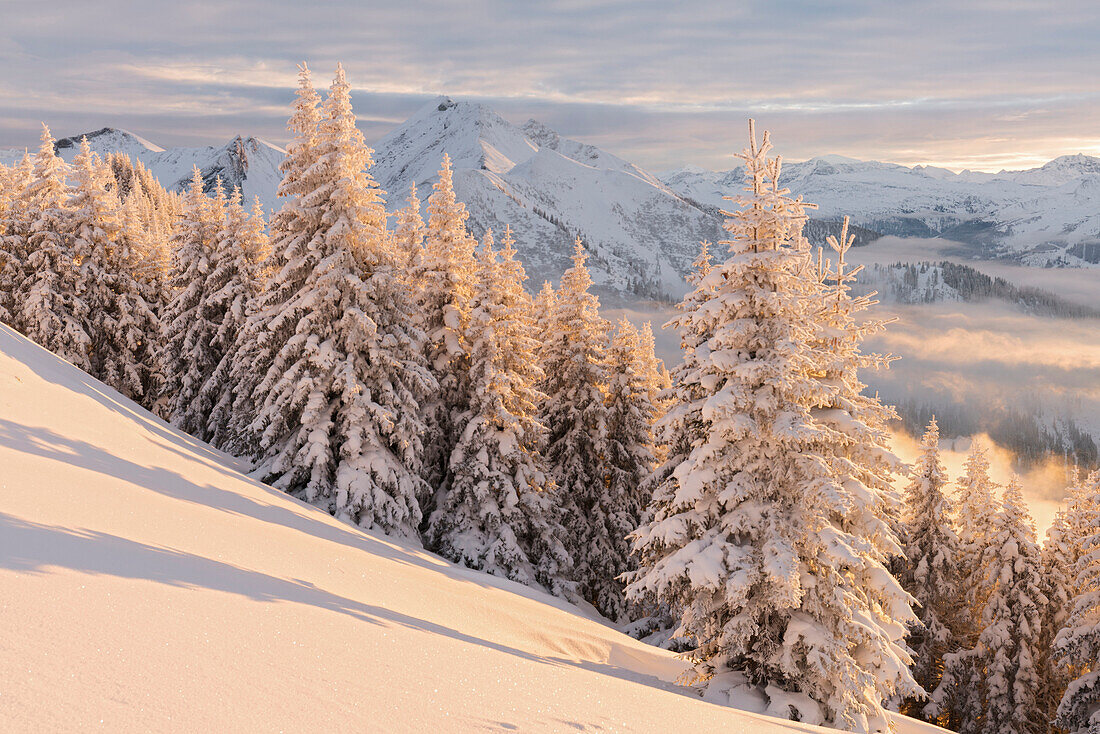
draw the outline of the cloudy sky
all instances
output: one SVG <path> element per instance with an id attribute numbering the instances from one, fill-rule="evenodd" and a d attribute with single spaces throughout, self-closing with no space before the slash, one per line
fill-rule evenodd
<path id="1" fill-rule="evenodd" d="M 246 132 L 281 143 L 298 60 L 307 60 L 323 81 L 341 60 L 356 91 L 355 104 L 368 140 L 376 139 L 437 94 L 486 102 L 517 123 L 534 116 L 571 137 L 597 144 L 657 171 L 686 164 L 728 169 L 732 150 L 741 149 L 747 115 L 771 130 L 778 150 L 791 160 L 832 152 L 862 158 L 985 170 L 1027 167 L 1070 152 L 1100 153 L 1100 2 L 1057 0 L 846 1 L 698 2 L 553 1 L 545 2 L 383 2 L 339 0 L 315 4 L 286 0 L 32 2 L 0 0 L 0 146 L 33 146 L 41 120 L 63 136 L 111 125 L 130 129 L 162 145 L 208 143 Z"/>

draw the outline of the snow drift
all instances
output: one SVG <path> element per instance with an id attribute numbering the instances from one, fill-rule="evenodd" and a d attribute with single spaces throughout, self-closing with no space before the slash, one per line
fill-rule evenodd
<path id="1" fill-rule="evenodd" d="M 543 730 L 792 732 L 821 730 L 706 702 L 673 684 L 687 666 L 673 655 L 630 639 L 578 608 L 529 588 L 450 565 L 429 553 L 359 530 L 242 475 L 236 461 L 169 427 L 106 386 L 0 325 L 0 612 L 5 624 L 0 643 L 0 731 L 83 730 L 231 731 L 310 730 L 424 731 Z M 939 731 L 899 718 L 901 732 Z"/>

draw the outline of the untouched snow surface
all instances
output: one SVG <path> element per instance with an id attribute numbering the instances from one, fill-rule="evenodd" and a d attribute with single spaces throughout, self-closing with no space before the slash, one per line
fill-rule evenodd
<path id="1" fill-rule="evenodd" d="M 576 607 L 531 589 L 453 566 L 430 554 L 344 525 L 325 514 L 241 475 L 235 461 L 176 431 L 67 363 L 0 325 L 0 730 L 7 731 L 555 731 L 721 731 L 770 734 L 821 730 L 701 701 L 672 684 L 686 666 L 673 655 L 622 635 Z M 903 734 L 940 730 L 899 718 Z"/>

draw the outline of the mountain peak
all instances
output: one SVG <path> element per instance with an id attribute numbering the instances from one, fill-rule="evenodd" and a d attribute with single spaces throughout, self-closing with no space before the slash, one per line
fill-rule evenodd
<path id="1" fill-rule="evenodd" d="M 55 149 L 59 152 L 66 149 L 74 149 L 80 146 L 82 139 L 87 138 L 90 144 L 96 149 L 103 148 L 113 151 L 130 153 L 149 152 L 159 153 L 164 151 L 164 149 L 137 135 L 123 129 L 105 127 L 98 130 L 92 131 L 78 135 L 59 139 L 55 143 Z"/>

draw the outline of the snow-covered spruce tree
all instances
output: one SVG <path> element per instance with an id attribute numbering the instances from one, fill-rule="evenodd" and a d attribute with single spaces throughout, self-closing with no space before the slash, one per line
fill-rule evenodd
<path id="1" fill-rule="evenodd" d="M 656 355 L 656 343 L 651 321 L 645 321 L 638 330 L 638 362 L 637 367 L 644 380 L 649 399 L 656 411 L 654 419 L 658 419 L 663 412 L 663 403 L 660 394 L 671 386 L 670 376 L 662 361 Z"/>
<path id="2" fill-rule="evenodd" d="M 133 262 L 132 267 L 133 274 L 143 286 L 144 299 L 158 316 L 163 313 L 171 295 L 171 254 L 167 245 L 173 236 L 172 228 L 163 224 L 159 215 L 140 180 L 136 178 L 131 181 L 129 192 L 125 195 L 121 214 L 122 238 Z"/>
<path id="3" fill-rule="evenodd" d="M 996 492 L 997 485 L 988 477 L 990 464 L 983 446 L 975 443 L 965 463 L 965 472 L 957 483 L 955 506 L 955 523 L 959 540 L 959 555 L 958 572 L 967 607 L 966 636 L 962 643 L 971 648 L 982 628 L 981 616 L 990 590 L 991 579 L 985 565 L 989 560 L 988 551 L 1001 507 Z"/>
<path id="4" fill-rule="evenodd" d="M 653 594 L 680 613 L 680 631 L 696 644 L 690 655 L 711 696 L 742 685 L 758 693 L 771 713 L 855 731 L 885 731 L 891 727 L 881 701 L 913 690 L 900 637 L 912 613 L 883 564 L 879 537 L 867 536 L 859 518 L 849 525 L 838 508 L 857 518 L 871 517 L 879 497 L 851 491 L 818 451 L 822 430 L 811 409 L 826 403 L 832 392 L 817 376 L 819 285 L 809 266 L 809 246 L 802 234 L 804 207 L 779 186 L 780 160 L 767 160 L 768 136 L 758 148 L 750 123 L 750 145 L 744 154 L 748 195 L 733 198 L 742 208 L 727 219 L 731 256 L 700 279 L 677 321 L 683 342 L 692 347 L 674 377 L 673 393 L 692 404 L 677 404 L 668 412 L 671 422 L 691 421 L 684 433 L 699 437 L 689 445 L 670 448 L 670 461 L 679 461 L 655 493 L 651 520 L 634 534 L 641 565 L 627 590 L 632 597 Z"/>
<path id="5" fill-rule="evenodd" d="M 160 322 L 145 298 L 145 289 L 135 275 L 136 259 L 124 234 L 121 214 L 122 204 L 112 189 L 116 184 L 110 170 L 90 148 L 85 138 L 73 162 L 74 192 L 69 204 L 72 213 L 73 251 L 79 266 L 81 294 L 87 311 L 86 330 L 90 338 L 89 373 L 139 403 L 152 405 L 160 391 L 162 378 L 159 361 Z"/>
<path id="6" fill-rule="evenodd" d="M 2 183 L 3 192 L 0 196 L 0 322 L 6 323 L 16 329 L 21 330 L 18 320 L 20 314 L 15 295 L 21 288 L 24 278 L 30 225 L 28 207 L 29 199 L 24 193 L 33 180 L 33 160 L 26 153 L 19 163 L 10 167 L 1 167 L 4 174 Z"/>
<path id="7" fill-rule="evenodd" d="M 522 285 L 526 277 L 507 232 L 499 261 L 490 232 L 480 250 L 477 286 L 470 317 L 470 404 L 456 419 L 459 438 L 448 465 L 447 489 L 432 514 L 427 529 L 428 546 L 455 562 L 529 585 L 537 583 L 561 596 L 570 588 L 566 576 L 571 562 L 561 542 L 563 534 L 553 496 L 554 489 L 539 452 L 543 429 L 536 416 L 538 404 L 544 396 L 534 388 L 542 374 L 535 356 L 531 302 Z"/>
<path id="8" fill-rule="evenodd" d="M 44 124 L 40 147 L 35 159 L 33 179 L 23 192 L 23 205 L 27 214 L 26 254 L 24 260 L 23 278 L 14 298 L 19 313 L 15 318 L 17 326 L 27 337 L 83 370 L 89 370 L 91 341 L 86 329 L 87 309 L 81 298 L 81 280 L 72 249 L 72 212 L 68 206 L 67 165 L 56 155 L 53 138 Z"/>
<path id="9" fill-rule="evenodd" d="M 1073 676 L 1058 706 L 1055 724 L 1071 734 L 1092 734 L 1100 729 L 1100 629 L 1100 526 L 1100 513 L 1097 509 L 1096 498 L 1100 496 L 1100 471 L 1094 471 L 1085 479 L 1081 494 L 1089 499 L 1081 517 L 1088 522 L 1089 533 L 1081 544 L 1075 568 L 1075 593 L 1068 616 L 1054 643 L 1054 654 Z"/>
<path id="10" fill-rule="evenodd" d="M 447 464 L 458 439 L 454 425 L 455 417 L 468 407 L 469 344 L 466 334 L 477 269 L 474 253 L 476 242 L 468 233 L 465 224 L 468 217 L 464 204 L 456 199 L 449 156 L 444 154 L 439 177 L 428 200 L 428 222 L 424 235 L 422 256 L 417 281 L 419 308 L 426 337 L 425 350 L 429 366 L 439 385 L 438 394 L 423 407 L 428 430 L 425 438 L 424 477 L 435 492 L 446 492 Z M 422 497 L 422 501 L 430 511 L 432 497 Z"/>
<path id="11" fill-rule="evenodd" d="M 401 262 L 406 271 L 412 273 L 419 273 L 421 265 L 425 225 L 422 218 L 420 202 L 415 184 L 411 184 L 407 205 L 395 213 L 394 244 L 401 258 Z"/>
<path id="12" fill-rule="evenodd" d="M 255 460 L 260 454 L 259 404 L 256 399 L 258 386 L 272 366 L 278 352 L 294 332 L 297 323 L 280 316 L 283 307 L 299 293 L 321 259 L 320 253 L 308 250 L 306 240 L 317 230 L 320 213 L 319 202 L 305 202 L 305 197 L 312 195 L 314 183 L 305 177 L 316 163 L 319 143 L 320 99 L 312 84 L 312 76 L 307 64 L 299 64 L 298 86 L 292 112 L 286 125 L 293 138 L 286 146 L 286 155 L 279 167 L 282 177 L 276 192 L 283 204 L 272 219 L 270 229 L 270 255 L 265 264 L 266 277 L 262 293 L 256 298 L 233 350 L 229 379 L 235 394 L 224 437 L 218 447 L 232 454 Z"/>
<path id="13" fill-rule="evenodd" d="M 984 675 L 982 682 L 985 704 L 978 731 L 982 734 L 1037 734 L 1047 729 L 1039 704 L 1041 687 L 1038 645 L 1046 599 L 1042 593 L 1041 560 L 1034 525 L 1029 515 L 1018 480 L 1014 477 L 1005 489 L 1003 504 L 990 540 L 989 575 L 994 580 L 983 613 L 983 628 L 978 640 L 977 652 Z"/>
<path id="14" fill-rule="evenodd" d="M 984 447 L 976 443 L 968 456 L 964 475 L 959 479 L 956 493 L 954 519 L 958 537 L 957 584 L 956 590 L 961 596 L 962 605 L 957 622 L 957 644 L 962 649 L 944 654 L 944 672 L 938 687 L 930 692 L 930 703 L 924 708 L 927 714 L 954 729 L 965 732 L 978 731 L 985 707 L 983 681 L 985 676 L 977 643 L 985 623 L 983 618 L 992 583 L 989 564 L 996 560 L 991 554 L 991 543 L 997 526 L 1000 503 L 995 493 L 996 486 L 988 476 L 989 464 Z"/>
<path id="15" fill-rule="evenodd" d="M 275 352 L 273 357 L 260 356 L 257 363 L 270 365 L 256 391 L 260 455 L 253 475 L 360 527 L 414 539 L 422 516 L 416 500 L 424 481 L 419 477 L 422 429 L 419 401 L 435 387 L 418 350 L 420 335 L 411 330 L 412 307 L 398 273 L 395 254 L 387 247 L 386 216 L 378 184 L 369 175 L 372 153 L 357 130 L 344 69 L 338 66 L 319 125 L 315 162 L 298 175 L 298 200 L 284 204 L 285 217 L 276 244 L 283 246 L 283 265 L 273 279 L 258 316 L 268 337 L 261 347 Z"/>
<path id="16" fill-rule="evenodd" d="M 673 471 L 688 459 L 694 447 L 707 442 L 711 424 L 700 413 L 708 392 L 704 389 L 704 356 L 708 354 L 709 340 L 714 333 L 715 317 L 702 307 L 712 300 L 714 283 L 706 279 L 713 266 L 709 242 L 704 241 L 687 280 L 693 288 L 676 307 L 680 313 L 666 324 L 664 328 L 676 328 L 684 360 L 671 372 L 672 385 L 665 393 L 668 410 L 653 427 L 656 444 L 664 455 L 656 469 L 646 480 L 644 490 L 651 498 L 646 511 L 646 521 L 630 537 L 633 554 L 640 559 L 641 572 L 628 574 L 625 579 L 635 581 L 645 575 L 647 567 L 657 562 L 668 549 L 661 544 L 650 541 L 646 534 L 650 528 L 658 527 L 684 509 L 676 499 L 679 485 Z M 691 642 L 675 636 L 682 610 L 677 607 L 678 596 L 667 594 L 661 597 L 648 587 L 633 583 L 625 588 L 627 598 L 638 608 L 637 619 L 628 629 L 631 634 L 663 647 L 682 648 Z"/>
<path id="17" fill-rule="evenodd" d="M 629 608 L 623 590 L 622 575 L 635 568 L 635 561 L 631 556 L 628 536 L 641 525 L 651 489 L 646 481 L 655 466 L 652 426 L 655 410 L 650 397 L 651 384 L 643 370 L 637 329 L 627 320 L 620 319 L 607 350 L 607 396 L 605 455 L 607 478 L 605 491 L 598 499 L 588 520 L 594 526 L 586 559 L 593 575 L 587 589 L 590 601 L 605 617 L 622 622 L 627 621 Z"/>
<path id="18" fill-rule="evenodd" d="M 551 321 L 553 316 L 556 296 L 551 281 L 544 281 L 543 285 L 534 298 L 532 303 L 535 333 L 538 346 L 537 354 L 541 363 L 543 359 L 543 348 L 549 339 L 552 327 Z"/>
<path id="19" fill-rule="evenodd" d="M 210 405 L 200 401 L 200 391 L 224 356 L 224 346 L 215 341 L 222 320 L 220 314 L 212 313 L 208 305 L 211 295 L 208 286 L 217 251 L 219 235 L 224 227 L 226 198 L 219 179 L 217 186 L 217 195 L 213 200 L 204 193 L 202 173 L 195 167 L 173 242 L 172 295 L 161 317 L 164 334 L 162 367 L 165 378 L 166 413 L 171 422 L 181 429 L 203 440 L 208 438 L 206 431 Z"/>
<path id="20" fill-rule="evenodd" d="M 237 393 L 231 375 L 236 354 L 235 350 L 251 308 L 263 285 L 263 267 L 270 250 L 262 208 L 258 199 L 254 201 L 251 216 L 244 209 L 239 188 L 235 187 L 229 200 L 222 230 L 218 234 L 207 281 L 204 289 L 207 295 L 203 307 L 204 317 L 216 326 L 211 344 L 222 357 L 202 386 L 196 400 L 196 409 L 206 422 L 202 429 L 202 437 L 217 447 L 228 443 L 231 411 Z"/>
<path id="21" fill-rule="evenodd" d="M 1066 664 L 1054 649 L 1055 638 L 1066 624 L 1073 609 L 1073 601 L 1080 591 L 1077 582 L 1078 567 L 1086 541 L 1095 532 L 1094 523 L 1098 521 L 1096 497 L 1087 492 L 1085 479 L 1074 466 L 1068 483 L 1065 506 L 1060 509 L 1047 533 L 1042 549 L 1044 587 L 1043 591 L 1048 601 L 1043 620 L 1042 635 L 1043 685 L 1041 705 L 1047 721 L 1053 721 L 1057 714 L 1057 708 L 1074 675 L 1073 666 Z"/>
<path id="22" fill-rule="evenodd" d="M 935 691 L 942 679 L 944 655 L 957 651 L 959 647 L 958 632 L 965 605 L 958 585 L 959 541 L 952 523 L 952 504 L 945 491 L 949 479 L 939 456 L 939 428 L 933 417 L 921 441 L 921 453 L 911 470 L 912 479 L 904 491 L 902 546 L 906 557 L 898 580 L 917 602 L 916 612 L 919 622 L 911 625 L 908 641 L 913 656 L 912 675 L 926 693 Z M 918 717 L 940 718 L 935 706 L 926 714 L 923 696 L 912 696 L 902 704 L 902 712 Z"/>
<path id="23" fill-rule="evenodd" d="M 599 300 L 589 291 L 592 281 L 585 263 L 587 255 L 579 238 L 575 243 L 574 265 L 564 273 L 555 294 L 553 310 L 542 350 L 542 365 L 546 376 L 541 417 L 548 433 L 546 456 L 551 473 L 558 487 L 557 495 L 562 511 L 566 548 L 574 562 L 573 578 L 583 599 L 593 603 L 606 587 L 609 545 L 615 541 L 608 536 L 620 530 L 608 515 L 616 504 L 608 494 L 607 410 L 604 391 L 607 377 L 606 352 L 608 325 L 599 315 Z"/>
<path id="24" fill-rule="evenodd" d="M 892 482 L 895 474 L 905 466 L 890 450 L 888 423 L 898 417 L 893 408 L 882 403 L 876 394 L 869 394 L 863 378 L 864 371 L 886 370 L 895 357 L 863 351 L 866 338 L 885 329 L 887 321 L 866 318 L 863 314 L 876 303 L 873 293 L 857 296 L 851 291 L 861 268 L 848 269 L 846 257 L 855 240 L 848 233 L 849 218 L 845 217 L 839 237 L 829 236 L 826 241 L 836 257 L 824 263 L 815 282 L 819 303 L 814 313 L 820 327 L 814 342 L 817 352 L 816 374 L 827 396 L 811 410 L 820 431 L 815 450 L 829 467 L 835 486 L 822 493 L 818 499 L 831 524 L 858 542 L 858 552 L 870 561 L 859 570 L 866 575 L 854 584 L 842 581 L 837 584 L 849 594 L 861 587 L 872 588 L 876 596 L 870 610 L 880 615 L 876 622 L 897 648 L 907 633 L 906 620 L 915 620 L 910 605 L 912 600 L 891 575 L 878 575 L 903 553 L 898 539 L 902 501 Z M 884 688 L 900 692 L 916 690 L 908 670 L 896 668 L 898 657 L 888 657 L 869 666 L 882 665 L 873 675 L 885 683 Z M 904 654 L 899 657 L 907 664 L 912 661 Z"/>

